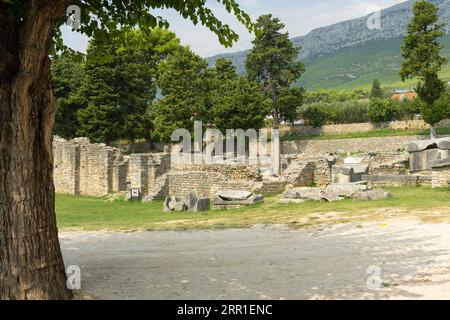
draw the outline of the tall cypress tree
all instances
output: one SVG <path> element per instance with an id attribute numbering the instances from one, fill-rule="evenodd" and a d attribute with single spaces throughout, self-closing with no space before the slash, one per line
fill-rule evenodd
<path id="1" fill-rule="evenodd" d="M 413 7 L 414 16 L 407 29 L 402 48 L 402 55 L 404 59 L 400 74 L 403 81 L 407 79 L 418 78 L 419 82 L 416 90 L 418 95 L 422 117 L 431 127 L 431 138 L 435 138 L 435 124 L 442 120 L 448 116 L 448 97 L 445 92 L 446 86 L 444 81 L 440 80 L 438 74 L 442 66 L 447 62 L 446 58 L 440 56 L 440 51 L 442 46 L 437 39 L 445 34 L 443 27 L 438 20 L 438 7 L 428 1 L 417 1 Z"/>
<path id="2" fill-rule="evenodd" d="M 383 98 L 384 96 L 383 90 L 382 90 L 380 82 L 377 78 L 373 81 L 372 88 L 370 94 L 370 99 L 372 99 Z"/>

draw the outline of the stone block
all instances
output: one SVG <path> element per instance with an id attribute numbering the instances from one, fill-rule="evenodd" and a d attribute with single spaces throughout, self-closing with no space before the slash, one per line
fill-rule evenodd
<path id="1" fill-rule="evenodd" d="M 333 166 L 332 171 L 332 183 L 337 184 L 342 184 L 358 182 L 362 180 L 362 175 L 368 174 L 368 165 L 360 164 L 344 164 L 342 165 L 337 165 Z"/>
<path id="2" fill-rule="evenodd" d="M 163 212 L 199 212 L 206 211 L 210 210 L 210 199 L 208 198 L 199 199 L 193 193 L 189 193 L 185 198 L 169 197 L 165 199 L 163 207 Z"/>
<path id="3" fill-rule="evenodd" d="M 245 191 L 227 190 L 225 191 L 220 191 L 216 193 L 216 197 L 218 197 L 226 201 L 244 201 L 251 197 L 253 195 L 251 192 Z"/>
<path id="4" fill-rule="evenodd" d="M 352 199 L 357 200 L 363 200 L 367 201 L 378 200 L 387 199 L 392 197 L 392 195 L 388 192 L 384 190 L 380 189 L 375 189 L 377 190 L 361 191 L 360 191 L 352 195 Z"/>
<path id="5" fill-rule="evenodd" d="M 196 212 L 200 212 L 209 211 L 211 207 L 211 200 L 208 198 L 201 198 L 203 199 L 198 199 L 194 206 L 188 211 Z"/>
<path id="6" fill-rule="evenodd" d="M 363 160 L 362 158 L 356 157 L 348 157 L 344 159 L 344 164 L 361 164 Z"/>
<path id="7" fill-rule="evenodd" d="M 246 191 L 225 190 L 227 191 L 220 191 L 215 194 L 214 201 L 214 207 L 220 209 L 226 209 L 237 208 L 245 206 L 252 205 L 263 202 L 264 200 L 264 195 L 254 194 L 250 192 Z"/>
<path id="8" fill-rule="evenodd" d="M 330 198 L 342 197 L 347 198 L 351 198 L 354 194 L 368 190 L 368 189 L 367 185 L 361 184 L 332 184 L 325 189 L 326 193 L 330 196 Z"/>
<path id="9" fill-rule="evenodd" d="M 363 175 L 363 181 L 371 185 L 395 186 L 415 185 L 419 183 L 419 176 L 415 175 Z"/>

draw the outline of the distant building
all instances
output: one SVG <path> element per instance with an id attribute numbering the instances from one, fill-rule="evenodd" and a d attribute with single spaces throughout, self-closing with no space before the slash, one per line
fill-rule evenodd
<path id="1" fill-rule="evenodd" d="M 417 96 L 417 93 L 413 90 L 397 90 L 393 91 L 395 92 L 391 97 L 392 100 L 400 101 L 404 101 L 406 100 L 410 101 L 414 100 Z"/>

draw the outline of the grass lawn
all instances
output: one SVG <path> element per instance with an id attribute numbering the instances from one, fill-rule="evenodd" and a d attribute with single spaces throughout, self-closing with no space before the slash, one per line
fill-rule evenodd
<path id="1" fill-rule="evenodd" d="M 252 226 L 256 224 L 284 224 L 294 228 L 299 228 L 311 225 L 347 222 L 382 221 L 391 218 L 407 216 L 416 217 L 428 222 L 450 222 L 450 189 L 433 189 L 426 187 L 410 187 L 389 189 L 394 196 L 390 199 L 370 202 L 346 200 L 332 203 L 322 202 L 307 202 L 300 204 L 294 204 L 282 205 L 278 203 L 279 197 L 267 197 L 265 203 L 250 207 L 226 211 L 222 210 L 212 211 L 205 213 L 163 213 L 161 201 L 145 204 L 131 203 L 120 200 L 113 201 L 102 198 L 62 195 L 57 195 L 56 202 L 57 219 L 60 231 L 97 230 L 119 230 L 123 231 L 146 230 L 182 230 L 207 229 L 243 228 Z"/>
<path id="2" fill-rule="evenodd" d="M 366 138 L 386 137 L 397 136 L 407 136 L 418 135 L 429 136 L 430 134 L 429 130 L 411 129 L 400 129 L 396 130 L 390 129 L 382 128 L 364 132 L 360 132 L 340 134 L 330 135 L 315 135 L 289 134 L 284 136 L 279 139 L 283 141 L 308 140 L 330 140 L 343 139 Z M 437 128 L 437 135 L 450 135 L 450 128 Z"/>

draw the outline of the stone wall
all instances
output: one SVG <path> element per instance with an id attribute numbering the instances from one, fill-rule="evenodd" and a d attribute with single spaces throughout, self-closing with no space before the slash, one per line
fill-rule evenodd
<path id="1" fill-rule="evenodd" d="M 400 151 L 398 152 L 390 152 L 373 154 L 368 156 L 368 159 L 364 159 L 363 162 L 369 164 L 369 175 L 409 175 L 409 157 L 408 152 L 404 151 Z"/>
<path id="2" fill-rule="evenodd" d="M 113 185 L 115 181 L 118 189 L 123 182 L 123 178 L 119 178 L 121 174 L 120 170 L 116 170 L 117 178 L 113 180 L 114 169 L 114 165 L 119 159 L 123 160 L 121 154 L 115 149 L 102 144 L 91 144 L 88 139 L 80 138 L 69 141 L 56 137 L 53 144 L 54 158 L 54 182 L 56 192 L 60 193 L 77 194 L 97 196 L 106 195 L 114 191 Z"/>
<path id="3" fill-rule="evenodd" d="M 79 193 L 84 195 L 103 196 L 112 193 L 113 189 L 113 163 L 116 157 L 115 150 L 103 144 L 90 144 L 87 140 L 82 141 L 80 138 L 80 154 L 79 187 Z"/>
<path id="4" fill-rule="evenodd" d="M 212 198 L 217 191 L 222 190 L 253 190 L 256 182 L 247 180 L 235 181 L 228 180 L 221 174 L 216 172 L 198 171 L 174 171 L 169 173 L 169 196 L 184 197 L 189 193 L 193 192 L 199 197 L 208 197 Z"/>
<path id="5" fill-rule="evenodd" d="M 288 159 L 285 158 L 282 160 L 286 162 L 285 167 L 282 172 L 283 176 L 292 187 L 306 187 L 314 185 L 314 174 L 316 169 L 316 165 L 314 159 L 308 160 L 301 160 L 288 158 Z"/>
<path id="6" fill-rule="evenodd" d="M 322 135 L 326 134 L 331 135 L 348 134 L 360 132 L 366 132 L 382 128 L 394 130 L 408 129 L 423 130 L 429 129 L 429 125 L 422 120 L 412 120 L 408 121 L 396 121 L 383 123 L 379 124 L 365 123 L 341 124 L 329 125 L 325 125 L 321 127 L 315 127 L 300 125 L 286 125 L 281 127 L 280 131 L 281 135 L 295 134 L 310 135 Z M 436 127 L 450 127 L 450 119 L 440 122 Z"/>
<path id="7" fill-rule="evenodd" d="M 423 137 L 413 136 L 399 136 L 397 137 L 369 138 L 343 139 L 329 140 L 313 140 L 291 141 L 285 141 L 281 142 L 281 150 L 282 154 L 295 154 L 300 155 L 305 158 L 309 158 L 325 154 L 342 154 L 362 152 L 394 152 L 400 150 L 406 150 L 408 144 Z"/>
<path id="8" fill-rule="evenodd" d="M 437 188 L 448 187 L 450 186 L 450 167 L 442 167 L 440 168 L 433 168 L 432 170 L 431 177 L 432 181 L 431 184 L 433 188 Z"/>
<path id="9" fill-rule="evenodd" d="M 79 184 L 80 156 L 80 145 L 69 143 L 62 139 L 56 138 L 53 144 L 54 166 L 54 172 L 53 172 L 55 188 L 56 192 L 70 194 L 79 194 L 80 189 Z"/>
<path id="10" fill-rule="evenodd" d="M 216 192 L 220 190 L 253 190 L 258 182 L 262 179 L 259 169 L 255 166 L 241 165 L 225 165 L 213 164 L 211 165 L 192 165 L 174 168 L 169 174 L 169 190 L 170 196 L 185 197 L 189 192 L 194 192 L 197 196 L 204 197 L 213 197 Z"/>
<path id="11" fill-rule="evenodd" d="M 113 193 L 117 193 L 125 191 L 128 189 L 128 181 L 129 161 L 129 157 L 123 157 L 122 159 L 118 159 L 113 165 L 112 182 L 112 191 Z"/>
<path id="12" fill-rule="evenodd" d="M 392 187 L 413 186 L 419 184 L 419 177 L 415 175 L 363 175 L 363 182 L 365 182 L 371 187 Z"/>
<path id="13" fill-rule="evenodd" d="M 170 154 L 133 154 L 129 156 L 124 156 L 122 150 L 101 144 L 91 144 L 87 138 L 79 138 L 67 141 L 56 136 L 53 143 L 54 161 L 54 181 L 56 193 L 97 196 L 102 196 L 114 193 L 126 192 L 132 188 L 139 188 L 142 194 L 146 193 L 155 185 L 155 181 L 170 170 Z"/>
<path id="14" fill-rule="evenodd" d="M 289 183 L 284 180 L 280 180 L 282 181 L 264 181 L 260 183 L 254 185 L 253 189 L 251 189 L 251 191 L 257 194 L 261 194 L 266 196 L 269 195 L 275 195 L 283 193 L 286 189 Z"/>
<path id="15" fill-rule="evenodd" d="M 319 187 L 324 187 L 330 184 L 332 180 L 332 167 L 334 163 L 334 162 L 330 161 L 326 158 L 319 158 L 315 163 L 314 180 L 314 184 Z"/>
<path id="16" fill-rule="evenodd" d="M 183 197 L 192 192 L 201 197 L 213 197 L 218 190 L 246 190 L 267 195 L 281 193 L 289 186 L 296 187 L 316 185 L 321 187 L 329 185 L 332 181 L 332 167 L 343 163 L 344 156 L 335 154 L 357 153 L 362 159 L 362 163 L 369 165 L 369 172 L 365 179 L 371 186 L 395 186 L 420 184 L 431 185 L 435 187 L 447 186 L 450 179 L 449 166 L 412 173 L 409 166 L 407 147 L 409 141 L 418 137 L 399 137 L 320 141 L 301 141 L 296 143 L 305 143 L 306 148 L 299 154 L 286 154 L 282 156 L 282 176 L 274 177 L 270 167 L 237 163 L 202 165 L 185 164 L 180 162 L 173 162 L 169 153 L 157 153 L 124 155 L 122 150 L 101 144 L 91 144 L 88 139 L 80 138 L 69 141 L 55 137 L 54 142 L 54 179 L 56 192 L 79 195 L 102 196 L 113 193 L 129 193 L 130 188 L 139 188 L 145 200 L 159 199 L 169 196 Z M 357 152 L 365 148 L 367 152 Z"/>

